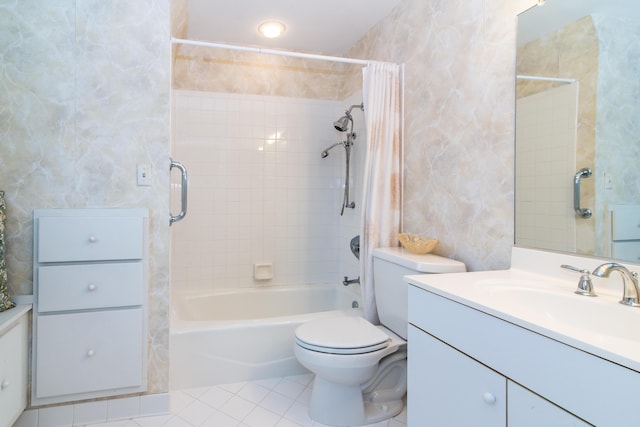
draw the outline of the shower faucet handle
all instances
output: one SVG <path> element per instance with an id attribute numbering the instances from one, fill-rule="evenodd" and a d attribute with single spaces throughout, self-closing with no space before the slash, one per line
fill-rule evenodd
<path id="1" fill-rule="evenodd" d="M 356 283 L 359 284 L 360 282 L 360 277 L 358 277 L 355 279 L 349 279 L 348 276 L 344 276 L 343 285 L 346 286 Z"/>

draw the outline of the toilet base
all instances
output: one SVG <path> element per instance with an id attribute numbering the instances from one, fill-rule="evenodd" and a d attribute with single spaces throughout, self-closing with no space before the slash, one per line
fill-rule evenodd
<path id="1" fill-rule="evenodd" d="M 346 427 L 370 424 L 391 418 L 400 413 L 405 405 L 402 399 L 388 402 L 364 402 L 361 386 L 346 386 L 330 382 L 316 376 L 314 381 L 309 408 L 309 415 L 313 420 L 329 426 Z"/>
<path id="2" fill-rule="evenodd" d="M 365 422 L 362 424 L 371 424 L 392 418 L 401 413 L 404 407 L 404 404 L 403 400 L 381 403 L 365 403 Z"/>

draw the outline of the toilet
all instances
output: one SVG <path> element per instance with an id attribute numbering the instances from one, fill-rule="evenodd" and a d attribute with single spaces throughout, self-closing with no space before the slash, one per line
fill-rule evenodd
<path id="1" fill-rule="evenodd" d="M 401 248 L 377 248 L 373 254 L 373 268 L 375 292 L 380 325 L 374 325 L 361 317 L 344 315 L 310 321 L 299 326 L 295 332 L 294 353 L 299 363 L 315 374 L 308 415 L 315 421 L 332 426 L 357 426 L 374 423 L 393 417 L 402 411 L 404 405 L 403 400 L 407 386 L 407 329 L 408 284 L 402 279 L 404 275 L 461 272 L 467 271 L 462 262 L 430 254 L 417 256 Z"/>

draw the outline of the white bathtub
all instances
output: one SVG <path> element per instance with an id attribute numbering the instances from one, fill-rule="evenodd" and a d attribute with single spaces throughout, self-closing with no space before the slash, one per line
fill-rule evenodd
<path id="1" fill-rule="evenodd" d="M 171 305 L 170 352 L 170 386 L 172 390 L 299 374 L 307 372 L 296 360 L 293 353 L 294 331 L 297 326 L 306 321 L 326 316 L 345 315 L 361 315 L 361 310 L 352 308 L 354 300 L 360 306 L 360 295 L 341 285 L 312 285 L 254 288 L 194 293 L 173 293 Z"/>

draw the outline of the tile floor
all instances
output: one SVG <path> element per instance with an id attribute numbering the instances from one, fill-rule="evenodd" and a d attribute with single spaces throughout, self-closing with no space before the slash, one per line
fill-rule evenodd
<path id="1" fill-rule="evenodd" d="M 321 427 L 325 425 L 310 420 L 307 413 L 313 374 L 303 375 L 246 382 L 183 390 L 170 392 L 171 415 L 144 417 L 129 420 L 115 421 L 90 425 L 90 427 L 301 427 Z M 406 427 L 406 409 L 393 419 L 370 425 L 372 427 Z"/>

